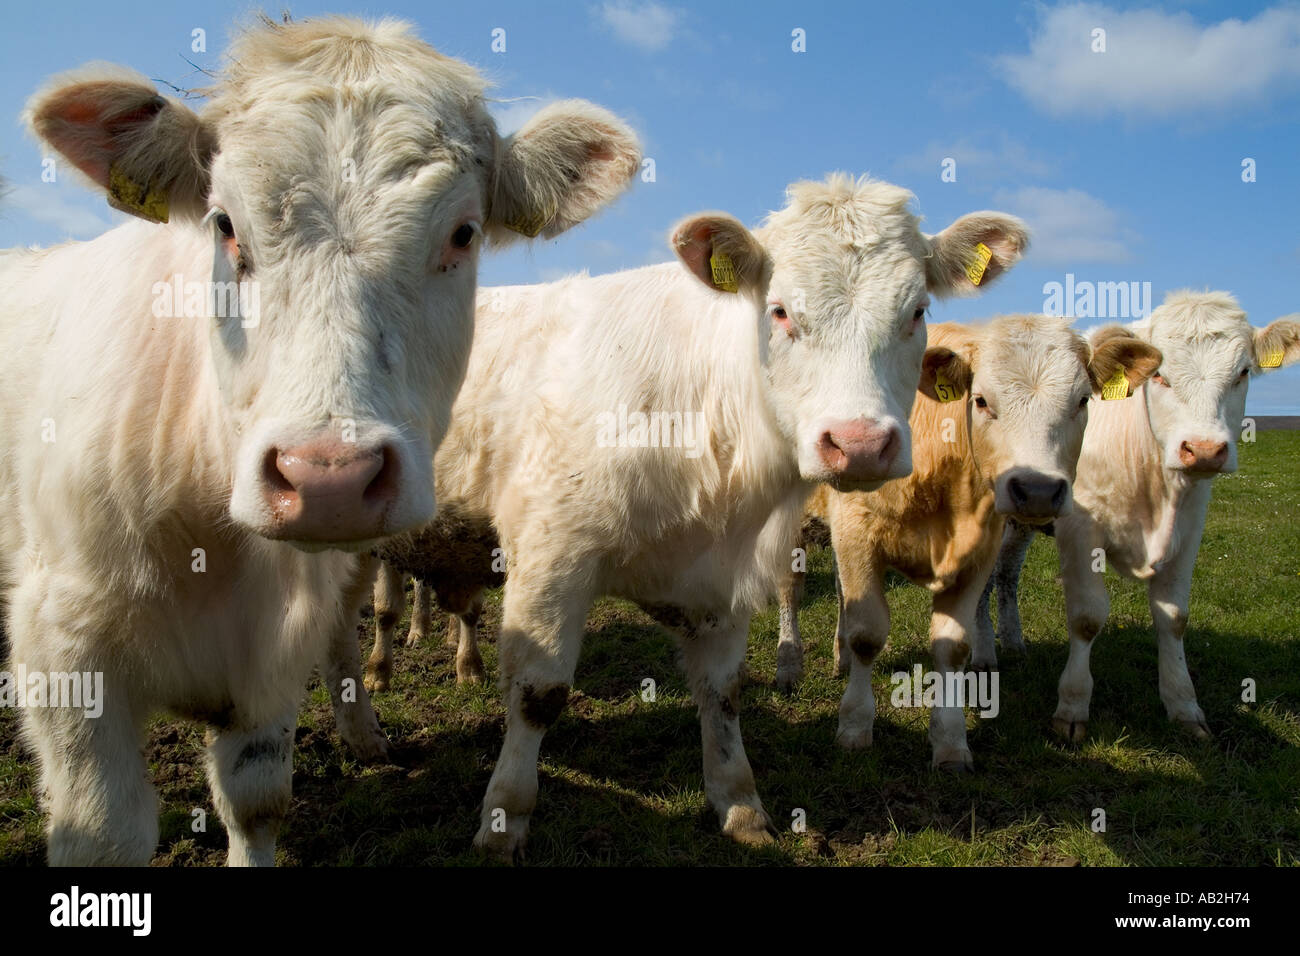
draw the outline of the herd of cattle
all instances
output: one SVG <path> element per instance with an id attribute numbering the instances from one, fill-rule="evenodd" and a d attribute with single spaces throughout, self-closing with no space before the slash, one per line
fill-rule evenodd
<path id="1" fill-rule="evenodd" d="M 928 236 L 900 187 L 841 174 L 788 187 L 786 205 L 753 231 L 721 211 L 689 215 L 670 234 L 676 262 L 607 275 L 475 292 L 480 246 L 565 231 L 616 198 L 640 169 L 639 143 L 622 120 L 582 100 L 553 103 L 512 136 L 498 135 L 475 71 L 426 47 L 401 24 L 326 19 L 256 26 L 242 34 L 200 114 L 128 70 L 100 64 L 57 77 L 31 100 L 26 119 L 38 138 L 135 219 L 90 242 L 0 252 L 0 568 L 12 661 L 30 671 L 103 673 L 103 715 L 58 707 L 25 708 L 22 732 L 40 767 L 51 864 L 145 864 L 158 842 L 157 803 L 140 747 L 146 719 L 164 708 L 208 725 L 207 773 L 234 864 L 270 864 L 289 802 L 295 717 L 314 667 L 331 690 L 339 732 L 359 757 L 381 759 L 388 749 L 366 693 L 387 687 L 404 573 L 417 577 L 413 637 L 426 632 L 433 603 L 459 618 L 458 680 L 484 679 L 475 639 L 484 589 L 505 583 L 498 660 L 508 719 L 475 844 L 506 859 L 522 850 L 537 795 L 539 746 L 569 697 L 589 606 L 601 594 L 627 597 L 676 634 L 701 725 L 705 790 L 726 834 L 752 844 L 773 839 L 739 733 L 739 695 L 751 613 L 781 596 L 778 685 L 789 689 L 801 674 L 798 551 L 806 512 L 826 520 L 837 557 L 836 667 L 847 676 L 837 737 L 847 748 L 871 745 L 875 706 L 870 671 L 889 634 L 883 575 L 891 567 L 933 591 L 932 648 L 939 673 L 997 667 L 989 588 L 998 583 L 1002 650 L 1023 649 L 1013 602 L 1019 563 L 1035 529 L 1055 530 L 1071 641 L 1054 724 L 1070 740 L 1084 736 L 1092 686 L 1088 653 L 1108 611 L 1096 557 L 1147 583 L 1159 648 L 1159 691 L 1171 719 L 1206 734 L 1182 648 L 1192 571 L 1215 475 L 1233 470 L 1249 378 L 1300 358 L 1300 322 L 1282 319 L 1259 331 L 1226 293 L 1173 293 L 1146 321 L 1080 335 L 1059 318 L 1014 314 L 977 327 L 925 324 L 930 298 L 977 294 L 1022 258 L 1027 227 L 1011 215 L 977 211 Z M 176 276 L 218 284 L 256 282 L 258 306 L 229 315 L 158 315 L 155 286 Z M 969 769 L 964 710 L 949 701 L 930 711 L 934 765 Z M 356 623 L 373 586 L 379 633 L 363 677 Z M 618 418 L 618 440 L 598 440 L 598 422 Z"/>

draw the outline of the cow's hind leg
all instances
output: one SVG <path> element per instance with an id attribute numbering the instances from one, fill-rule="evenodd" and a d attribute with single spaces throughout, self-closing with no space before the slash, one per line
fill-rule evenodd
<path id="1" fill-rule="evenodd" d="M 364 763 L 382 762 L 389 757 L 389 742 L 380 727 L 362 675 L 358 634 L 359 609 L 369 589 L 374 572 L 372 565 L 377 559 L 366 557 L 361 561 L 356 575 L 342 596 L 343 618 L 331 635 L 326 657 L 321 663 L 322 678 L 329 692 L 338 733 L 356 757 Z"/>
<path id="2" fill-rule="evenodd" d="M 292 756 L 297 707 L 289 707 L 275 720 L 254 728 L 210 728 L 207 737 L 207 771 L 216 809 L 227 830 L 229 839 L 228 866 L 274 866 L 276 839 L 291 802 Z"/>
<path id="3" fill-rule="evenodd" d="M 431 624 L 432 612 L 431 590 L 430 586 L 419 579 L 413 578 L 413 604 L 410 628 L 404 644 L 409 648 L 417 647 L 427 638 Z"/>
<path id="4" fill-rule="evenodd" d="M 1036 532 L 1035 528 L 1012 520 L 1007 520 L 996 567 L 990 579 L 990 587 L 996 587 L 998 615 L 996 632 L 999 645 L 1004 654 L 1023 655 L 1028 651 L 1024 642 L 1018 600 L 1018 585 L 1025 561 Z M 987 607 L 984 614 L 987 619 Z"/>
<path id="5" fill-rule="evenodd" d="M 791 693 L 803 674 L 803 648 L 798 626 L 798 611 L 804 589 L 806 572 L 793 570 L 783 579 L 779 596 L 780 608 L 779 641 L 777 651 L 776 685 L 783 693 Z M 795 547 L 803 547 L 804 543 L 801 536 Z"/>
<path id="6" fill-rule="evenodd" d="M 747 646 L 748 620 L 716 615 L 706 615 L 676 629 L 683 633 L 682 657 L 689 684 L 700 715 L 706 797 L 719 816 L 724 833 L 741 843 L 757 845 L 771 843 L 776 832 L 757 794 L 753 774 L 744 749 L 739 722 L 741 674 Z"/>
<path id="7" fill-rule="evenodd" d="M 387 690 L 391 679 L 393 660 L 393 644 L 394 632 L 405 606 L 405 594 L 403 588 L 403 574 L 385 562 L 381 562 L 375 581 L 374 591 L 375 643 L 366 665 L 365 688 L 371 692 Z"/>

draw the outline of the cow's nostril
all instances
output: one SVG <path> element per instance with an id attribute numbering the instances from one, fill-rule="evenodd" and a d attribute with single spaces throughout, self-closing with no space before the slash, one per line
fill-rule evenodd
<path id="1" fill-rule="evenodd" d="M 1026 492 L 1024 484 L 1018 477 L 1013 477 L 1008 480 L 1008 492 L 1013 504 L 1019 505 L 1023 505 L 1026 500 Z"/>
<path id="2" fill-rule="evenodd" d="M 380 467 L 363 492 L 363 498 L 372 502 L 396 497 L 399 483 L 399 456 L 388 446 L 384 446 L 379 449 Z"/>
<path id="3" fill-rule="evenodd" d="M 1063 506 L 1068 486 L 1065 480 L 1061 479 L 1057 481 L 1051 498 L 1052 508 L 1058 511 Z"/>

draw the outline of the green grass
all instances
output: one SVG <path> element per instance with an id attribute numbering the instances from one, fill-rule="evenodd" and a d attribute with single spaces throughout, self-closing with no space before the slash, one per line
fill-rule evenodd
<path id="1" fill-rule="evenodd" d="M 1156 692 L 1156 654 L 1143 586 L 1108 574 L 1113 612 L 1093 652 L 1094 694 L 1088 740 L 1078 748 L 1059 743 L 1049 733 L 1057 680 L 1066 656 L 1065 625 L 1053 542 L 1041 537 L 1033 544 L 1020 591 L 1029 658 L 1002 666 L 1000 716 L 968 721 L 978 772 L 961 778 L 930 771 L 925 712 L 890 708 L 888 673 L 927 661 L 928 593 L 896 580 L 890 592 L 893 634 L 875 674 L 879 709 L 873 750 L 848 754 L 833 743 L 841 684 L 828 673 L 835 613 L 829 551 L 813 552 L 801 622 L 807 650 L 805 679 L 794 698 L 774 691 L 776 608 L 754 618 L 741 725 L 765 806 L 786 832 L 772 849 L 745 849 L 722 837 L 703 796 L 697 719 L 675 662 L 671 637 L 626 603 L 606 599 L 593 608 L 571 704 L 543 743 L 540 794 L 527 858 L 534 864 L 970 865 L 975 864 L 1195 865 L 1300 863 L 1300 530 L 1300 432 L 1270 432 L 1241 447 L 1240 474 L 1218 479 L 1193 587 L 1186 653 L 1214 738 L 1197 743 L 1168 723 Z M 470 842 L 504 725 L 495 687 L 456 687 L 449 651 L 435 638 L 418 650 L 398 649 L 394 690 L 376 696 L 377 710 L 397 752 L 394 766 L 361 768 L 338 743 L 324 689 L 312 687 L 298 728 L 293 811 L 281 843 L 280 861 L 290 865 L 478 864 Z M 162 805 L 159 864 L 222 863 L 226 838 L 210 807 L 201 768 L 202 731 L 192 724 L 160 719 L 150 727 L 147 753 Z M 0 710 L 0 864 L 39 864 L 45 850 L 30 760 L 16 741 L 16 714 Z M 493 676 L 500 594 L 493 594 L 484 629 L 484 660 Z M 207 833 L 190 832 L 194 808 L 209 812 Z M 659 687 L 655 703 L 641 701 L 641 681 L 649 676 Z M 794 809 L 806 811 L 807 832 L 788 832 Z M 1256 681 L 1257 702 L 1240 700 L 1244 678 Z M 1090 829 L 1094 807 L 1106 812 L 1105 833 Z"/>

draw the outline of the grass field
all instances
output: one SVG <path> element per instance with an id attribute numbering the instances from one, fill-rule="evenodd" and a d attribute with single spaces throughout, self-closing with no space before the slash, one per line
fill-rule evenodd
<path id="1" fill-rule="evenodd" d="M 801 617 L 807 652 L 805 680 L 793 698 L 775 692 L 776 606 L 754 619 L 742 716 L 746 746 L 765 805 L 785 833 L 771 849 L 746 849 L 723 838 L 703 796 L 698 724 L 668 636 L 631 605 L 606 599 L 593 608 L 571 703 L 542 746 L 541 788 L 527 858 L 532 864 L 1253 865 L 1300 862 L 1300 526 L 1300 432 L 1260 432 L 1257 443 L 1240 446 L 1241 472 L 1218 480 L 1196 571 L 1186 643 L 1192 675 L 1214 737 L 1197 743 L 1168 724 L 1156 690 L 1156 652 L 1143 587 L 1108 574 L 1113 612 L 1093 652 L 1095 690 L 1087 742 L 1074 748 L 1049 735 L 1058 677 L 1067 652 L 1053 541 L 1037 538 L 1027 564 L 1020 597 L 1029 659 L 1002 665 L 1000 716 L 968 721 L 978 772 L 960 778 L 928 770 L 927 712 L 889 707 L 889 672 L 927 661 L 928 593 L 896 580 L 890 594 L 894 632 L 875 674 L 879 706 L 873 750 L 849 753 L 832 742 L 842 682 L 829 676 L 835 605 L 829 551 L 813 552 Z M 380 719 L 395 746 L 395 764 L 365 769 L 352 760 L 336 737 L 324 689 L 312 687 L 298 727 L 294 809 L 279 846 L 282 865 L 473 865 L 477 810 L 502 739 L 503 711 L 494 686 L 456 687 L 449 650 L 433 639 L 420 649 L 399 648 L 393 690 L 376 696 Z M 210 865 L 224 862 L 225 835 L 211 810 L 201 767 L 202 729 L 161 718 L 150 727 L 147 758 L 161 795 L 162 833 L 156 864 Z M 0 709 L 0 865 L 39 864 L 45 853 L 32 766 L 16 741 L 16 713 Z M 484 659 L 493 677 L 500 594 L 493 594 L 485 627 Z M 209 811 L 207 833 L 189 830 L 194 807 Z M 655 703 L 641 700 L 641 682 L 649 676 L 659 687 Z M 1257 702 L 1241 702 L 1245 678 L 1256 681 Z M 788 830 L 796 808 L 806 813 L 806 832 Z M 1090 829 L 1095 807 L 1107 814 L 1104 834 Z"/>

